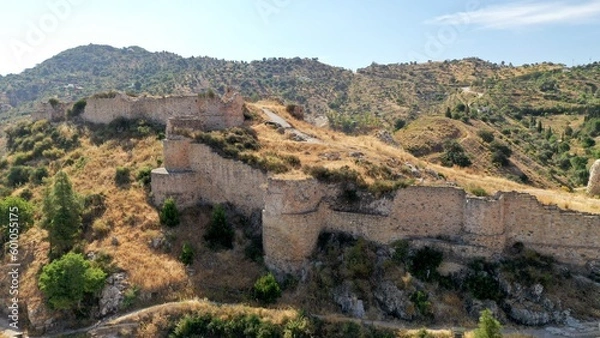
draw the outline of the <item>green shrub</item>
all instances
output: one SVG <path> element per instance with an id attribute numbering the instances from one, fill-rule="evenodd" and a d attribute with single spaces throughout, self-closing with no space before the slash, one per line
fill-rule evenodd
<path id="1" fill-rule="evenodd" d="M 498 321 L 493 317 L 492 313 L 489 309 L 485 309 L 487 310 L 482 311 L 479 319 L 479 323 L 478 328 L 474 333 L 474 338 L 502 338 L 502 332 L 501 334 L 502 327 L 499 321 Z"/>
<path id="2" fill-rule="evenodd" d="M 275 302 L 281 295 L 281 289 L 274 276 L 272 273 L 268 273 L 268 274 L 261 277 L 256 281 L 253 288 L 255 297 L 260 301 L 267 304 Z"/>
<path id="3" fill-rule="evenodd" d="M 170 227 L 174 227 L 180 224 L 180 215 L 173 198 L 167 198 L 164 203 L 159 216 L 161 224 Z"/>
<path id="4" fill-rule="evenodd" d="M 3 248 L 3 244 L 15 238 L 16 234 L 22 235 L 29 228 L 33 225 L 33 219 L 34 209 L 31 203 L 22 198 L 10 196 L 0 199 L 0 247 Z"/>
<path id="5" fill-rule="evenodd" d="M 23 200 L 30 201 L 33 196 L 33 192 L 28 188 L 24 188 L 19 194 L 19 197 L 23 199 Z"/>
<path id="6" fill-rule="evenodd" d="M 87 103 L 85 99 L 81 99 L 76 102 L 73 105 L 72 109 L 68 110 L 67 113 L 67 117 L 70 118 L 75 117 L 81 115 L 84 111 Z"/>
<path id="7" fill-rule="evenodd" d="M 411 255 L 408 267 L 410 272 L 418 278 L 425 281 L 431 281 L 437 279 L 439 276 L 437 269 L 443 261 L 443 253 L 435 249 L 426 246 L 418 250 Z"/>
<path id="8" fill-rule="evenodd" d="M 406 125 L 406 121 L 403 119 L 399 118 L 395 120 L 394 124 L 394 128 L 396 131 L 401 129 Z"/>
<path id="9" fill-rule="evenodd" d="M 334 169 L 329 169 L 322 166 L 310 166 L 304 167 L 304 172 L 312 176 L 318 180 L 328 183 L 350 183 L 354 184 L 358 187 L 367 187 L 363 179 L 360 175 L 360 173 L 346 165 L 340 168 Z"/>
<path id="10" fill-rule="evenodd" d="M 193 263 L 194 257 L 194 250 L 192 246 L 191 246 L 188 242 L 184 243 L 182 247 L 182 251 L 179 257 L 180 261 L 185 265 L 190 265 Z"/>
<path id="11" fill-rule="evenodd" d="M 149 187 L 151 182 L 151 174 L 152 168 L 150 167 L 142 167 L 138 172 L 136 176 L 136 180 L 141 183 L 144 187 Z"/>
<path id="12" fill-rule="evenodd" d="M 409 257 L 409 253 L 410 245 L 408 241 L 404 240 L 398 240 L 394 242 L 391 245 L 394 250 L 394 254 L 392 256 L 392 260 L 398 264 L 405 264 L 407 261 Z"/>
<path id="13" fill-rule="evenodd" d="M 593 147 L 596 143 L 595 140 L 588 136 L 586 136 L 582 138 L 581 143 L 584 148 L 589 148 Z"/>
<path id="14" fill-rule="evenodd" d="M 503 154 L 507 157 L 509 157 L 512 155 L 512 151 L 510 147 L 505 144 L 498 141 L 494 141 L 490 143 L 489 147 L 490 151 L 495 152 L 499 152 Z"/>
<path id="15" fill-rule="evenodd" d="M 476 196 L 482 197 L 487 196 L 488 196 L 488 192 L 483 188 L 479 186 L 472 186 L 468 188 L 469 192 Z"/>
<path id="16" fill-rule="evenodd" d="M 249 150 L 254 151 L 260 149 L 260 146 L 256 132 L 250 128 L 235 127 L 230 129 L 218 131 L 204 132 L 198 132 L 193 134 L 194 140 L 207 145 L 222 156 L 228 158 L 233 158 L 238 159 L 241 152 Z"/>
<path id="17" fill-rule="evenodd" d="M 98 293 L 102 289 L 106 277 L 106 273 L 100 269 L 91 266 L 90 262 L 85 260 L 81 254 L 69 253 L 43 267 L 43 268 L 37 284 L 46 297 L 48 303 L 53 309 L 62 310 L 80 308 L 83 300 Z"/>
<path id="18" fill-rule="evenodd" d="M 119 186 L 124 186 L 130 184 L 131 180 L 130 179 L 130 168 L 126 167 L 122 167 L 120 166 L 116 168 L 115 176 L 114 181 L 115 179 L 115 184 Z"/>
<path id="19" fill-rule="evenodd" d="M 497 274 L 495 270 L 496 264 L 489 263 L 481 259 L 474 259 L 469 265 L 470 270 L 465 280 L 465 284 L 466 290 L 472 294 L 474 298 L 482 300 L 491 299 L 489 300 L 500 301 L 504 296 L 499 283 L 496 277 Z"/>
<path id="20" fill-rule="evenodd" d="M 290 319 L 283 324 L 274 324 L 268 320 L 264 320 L 255 315 L 239 315 L 227 317 L 223 317 L 204 313 L 205 314 L 186 315 L 177 322 L 169 338 L 206 337 L 255 337 L 266 338 L 289 337 L 309 337 L 309 329 L 304 325 L 296 325 L 288 330 L 287 327 L 291 323 L 297 321 L 297 319 Z"/>
<path id="21" fill-rule="evenodd" d="M 54 148 L 50 148 L 52 149 L 49 149 L 42 151 L 42 156 L 48 159 L 57 159 L 65 155 L 65 151 L 61 149 Z"/>
<path id="22" fill-rule="evenodd" d="M 140 292 L 140 288 L 136 285 L 133 285 L 124 292 L 123 295 L 122 309 L 127 309 L 133 306 L 138 297 Z"/>
<path id="23" fill-rule="evenodd" d="M 394 181 L 384 180 L 378 180 L 369 185 L 368 190 L 377 197 L 381 197 L 383 195 L 394 192 L 400 188 L 405 188 L 413 184 L 414 180 L 399 179 Z"/>
<path id="24" fill-rule="evenodd" d="M 477 132 L 477 134 L 484 142 L 489 143 L 493 141 L 495 137 L 494 136 L 493 132 L 486 130 L 481 130 Z"/>
<path id="25" fill-rule="evenodd" d="M 54 98 L 50 98 L 48 101 L 48 103 L 53 107 L 51 108 L 56 109 L 59 103 L 60 103 L 58 99 Z"/>
<path id="26" fill-rule="evenodd" d="M 502 270 L 512 277 L 512 279 L 526 286 L 530 286 L 538 283 L 546 287 L 547 287 L 552 280 L 553 274 L 554 259 L 550 256 L 547 256 L 540 254 L 533 250 L 524 248 L 521 253 L 512 258 L 503 260 L 501 264 Z"/>
<path id="27" fill-rule="evenodd" d="M 42 184 L 44 178 L 48 177 L 49 173 L 46 167 L 41 166 L 36 168 L 31 172 L 30 181 L 35 184 Z"/>
<path id="28" fill-rule="evenodd" d="M 442 165 L 449 167 L 456 165 L 462 167 L 466 167 L 471 165 L 472 163 L 464 149 L 456 140 L 451 140 L 444 143 L 444 153 L 441 158 Z"/>
<path id="29" fill-rule="evenodd" d="M 13 165 L 22 165 L 29 161 L 33 159 L 33 152 L 29 151 L 25 152 L 21 152 L 15 153 L 14 157 L 13 158 Z"/>
<path id="30" fill-rule="evenodd" d="M 27 166 L 15 165 L 17 166 L 12 166 L 9 170 L 7 177 L 7 184 L 10 186 L 15 187 L 29 182 L 29 180 L 33 171 L 32 167 Z"/>
<path id="31" fill-rule="evenodd" d="M 492 164 L 504 167 L 505 166 L 506 166 L 510 163 L 508 157 L 502 152 L 498 151 L 494 151 L 491 156 L 491 160 Z"/>
<path id="32" fill-rule="evenodd" d="M 372 258 L 369 254 L 370 247 L 368 242 L 363 237 L 359 237 L 353 246 L 349 248 L 344 256 L 343 268 L 342 275 L 352 280 L 359 279 L 367 279 L 372 275 L 374 267 Z"/>
<path id="33" fill-rule="evenodd" d="M 93 233 L 96 238 L 101 238 L 105 236 L 109 233 L 111 228 L 110 227 L 107 223 L 107 222 L 101 219 L 97 219 L 93 222 L 92 227 L 92 229 Z"/>
<path id="34" fill-rule="evenodd" d="M 212 214 L 210 223 L 206 233 L 205 232 L 204 238 L 213 249 L 226 248 L 230 249 L 233 248 L 233 241 L 235 233 L 234 230 L 227 221 L 225 211 L 221 205 L 217 205 L 214 209 Z"/>
<path id="35" fill-rule="evenodd" d="M 38 157 L 42 155 L 44 150 L 52 149 L 54 144 L 54 142 L 50 137 L 46 137 L 41 140 L 36 142 L 35 141 L 32 152 L 33 157 Z"/>
<path id="36" fill-rule="evenodd" d="M 428 317 L 433 315 L 432 310 L 432 305 L 429 299 L 428 294 L 422 291 L 415 291 L 410 297 L 411 302 L 415 305 L 415 307 L 419 313 L 423 316 Z"/>

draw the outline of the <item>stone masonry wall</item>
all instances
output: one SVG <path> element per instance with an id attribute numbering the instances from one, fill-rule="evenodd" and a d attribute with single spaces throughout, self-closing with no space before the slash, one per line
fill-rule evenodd
<path id="1" fill-rule="evenodd" d="M 244 121 L 243 110 L 244 100 L 238 92 L 228 91 L 220 98 L 202 98 L 198 96 L 132 97 L 121 93 L 111 98 L 91 97 L 86 99 L 87 103 L 84 111 L 81 115 L 82 121 L 98 124 L 107 124 L 118 118 L 135 119 L 144 119 L 165 125 L 170 118 L 186 117 L 204 130 L 217 130 L 241 125 Z M 31 116 L 33 120 L 47 119 L 51 121 L 58 121 L 64 119 L 67 104 L 61 103 L 55 108 L 46 102 L 38 104 Z"/>
<path id="2" fill-rule="evenodd" d="M 40 120 L 45 119 L 51 121 L 60 121 L 65 119 L 68 107 L 69 106 L 65 103 L 60 102 L 53 107 L 49 102 L 42 102 L 37 104 L 34 110 L 31 114 L 32 120 Z"/>
<path id="3" fill-rule="evenodd" d="M 262 172 L 240 162 L 226 159 L 213 152 L 208 146 L 202 144 L 194 143 L 189 139 L 176 140 L 167 138 L 164 142 L 165 159 L 163 168 L 154 169 L 152 173 L 151 182 L 155 205 L 161 205 L 167 197 L 173 197 L 177 205 L 184 208 L 203 202 L 212 204 L 225 203 L 230 203 L 234 205 L 244 214 L 248 216 L 254 212 L 262 210 L 264 205 L 267 176 Z"/>
<path id="4" fill-rule="evenodd" d="M 266 195 L 263 216 L 263 238 L 266 264 L 272 268 L 293 273 L 301 269 L 315 248 L 320 231 L 340 231 L 362 236 L 379 243 L 390 243 L 401 238 L 412 239 L 425 243 L 436 238 L 441 238 L 440 245 L 449 247 L 445 250 L 463 257 L 480 256 L 490 257 L 518 241 L 523 242 L 525 246 L 555 257 L 564 262 L 581 265 L 592 259 L 600 259 L 600 215 L 561 211 L 556 208 L 542 205 L 533 196 L 515 193 L 500 193 L 492 199 L 468 197 L 462 189 L 438 187 L 411 187 L 399 190 L 393 200 L 389 214 L 384 216 L 334 211 L 327 201 L 339 191 L 313 180 L 287 181 L 270 179 Z"/>
<path id="5" fill-rule="evenodd" d="M 600 259 L 600 215 L 566 211 L 560 210 L 555 207 L 542 205 L 532 196 L 526 194 L 512 193 L 506 193 L 506 202 L 504 224 L 506 228 L 507 243 L 522 242 L 526 246 L 534 249 L 542 253 L 554 256 L 559 260 L 581 265 L 592 259 Z"/>

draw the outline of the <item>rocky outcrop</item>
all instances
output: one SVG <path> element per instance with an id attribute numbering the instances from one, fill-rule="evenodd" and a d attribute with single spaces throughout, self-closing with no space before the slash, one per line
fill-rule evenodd
<path id="1" fill-rule="evenodd" d="M 364 302 L 360 299 L 352 292 L 352 288 L 351 283 L 346 281 L 340 286 L 333 290 L 333 298 L 335 302 L 341 307 L 342 312 L 346 313 L 351 316 L 357 318 L 363 318 L 365 315 Z"/>
<path id="2" fill-rule="evenodd" d="M 559 303 L 553 301 L 546 296 L 544 288 L 541 284 L 537 283 L 529 287 L 525 287 L 518 283 L 511 283 L 501 279 L 500 284 L 507 297 L 503 305 L 505 311 L 508 317 L 517 323 L 530 326 L 540 326 L 550 324 L 563 324 L 569 315 L 569 311 L 562 309 Z"/>
<path id="3" fill-rule="evenodd" d="M 99 303 L 99 311 L 98 316 L 103 317 L 109 314 L 114 313 L 121 309 L 124 298 L 124 291 L 130 286 L 126 281 L 126 274 L 122 272 L 113 274 L 107 278 L 105 286 L 102 291 Z"/>
<path id="4" fill-rule="evenodd" d="M 587 193 L 590 195 L 600 195 L 600 159 L 596 160 L 590 169 L 590 173 L 587 188 Z"/>
<path id="5" fill-rule="evenodd" d="M 387 314 L 400 319 L 407 320 L 411 320 L 415 319 L 416 313 L 413 303 L 410 300 L 410 294 L 403 290 L 401 290 L 391 281 L 384 281 L 379 284 L 373 295 L 382 309 Z"/>

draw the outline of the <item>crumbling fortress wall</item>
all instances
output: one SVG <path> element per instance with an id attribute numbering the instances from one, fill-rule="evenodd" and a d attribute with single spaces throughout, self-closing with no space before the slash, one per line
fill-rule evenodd
<path id="1" fill-rule="evenodd" d="M 271 180 L 268 187 L 263 214 L 263 235 L 266 261 L 269 266 L 286 271 L 296 271 L 304 265 L 316 246 L 319 233 L 325 230 L 352 233 L 380 243 L 390 243 L 399 239 L 433 240 L 439 242 L 455 255 L 468 258 L 477 256 L 490 257 L 503 251 L 505 247 L 520 241 L 527 247 L 572 264 L 583 265 L 590 260 L 600 259 L 600 215 L 562 211 L 555 207 L 542 205 L 531 195 L 513 192 L 499 193 L 493 198 L 486 199 L 467 195 L 464 190 L 450 187 L 410 187 L 398 190 L 392 199 L 376 203 L 385 206 L 373 214 L 353 213 L 337 211 L 327 201 L 339 191 L 310 179 L 302 181 Z"/>
<path id="2" fill-rule="evenodd" d="M 359 208 L 355 208 L 341 197 L 343 193 L 338 186 L 323 183 L 311 178 L 292 180 L 270 176 L 239 161 L 223 158 L 208 147 L 178 133 L 178 129 L 212 130 L 240 126 L 243 122 L 243 102 L 237 93 L 228 92 L 222 99 L 191 97 L 163 98 L 132 98 L 121 96 L 104 99 L 89 99 L 82 117 L 87 122 L 108 123 L 117 118 L 142 118 L 167 124 L 167 130 L 164 142 L 164 167 L 153 170 L 151 182 L 154 203 L 161 205 L 167 197 L 173 197 L 181 208 L 201 203 L 231 203 L 247 216 L 261 212 L 265 261 L 269 267 L 286 272 L 296 272 L 303 268 L 315 248 L 319 234 L 324 231 L 339 231 L 361 236 L 380 243 L 390 243 L 399 239 L 410 239 L 418 243 L 437 245 L 455 255 L 468 258 L 478 256 L 491 257 L 517 242 L 544 254 L 551 255 L 563 262 L 580 265 L 600 259 L 600 215 L 560 210 L 556 207 L 543 205 L 532 195 L 513 192 L 502 192 L 491 198 L 481 198 L 468 195 L 461 189 L 450 187 L 430 187 L 416 186 L 398 190 L 391 196 L 366 202 Z M 65 107 L 46 107 L 38 116 L 45 118 L 61 115 L 59 111 Z"/>
<path id="3" fill-rule="evenodd" d="M 80 117 L 83 121 L 98 124 L 107 124 L 119 118 L 132 119 L 143 119 L 165 125 L 170 118 L 177 117 L 192 119 L 204 130 L 210 130 L 221 129 L 241 125 L 244 119 L 242 109 L 244 102 L 240 94 L 233 91 L 228 91 L 221 97 L 179 96 L 153 97 L 146 96 L 134 97 L 121 93 L 114 93 L 110 95 L 97 95 L 86 99 L 86 106 Z M 64 103 L 58 103 L 53 106 L 49 103 L 40 103 L 32 115 L 33 120 L 46 119 L 53 121 L 61 120 L 65 118 L 68 105 Z"/>
<path id="4" fill-rule="evenodd" d="M 167 138 L 164 142 L 164 167 L 152 171 L 152 188 L 155 203 L 159 205 L 168 197 L 174 197 L 179 205 L 186 207 L 200 202 L 213 203 L 232 203 L 247 216 L 262 210 L 262 230 L 266 265 L 276 270 L 295 273 L 303 268 L 314 250 L 320 233 L 324 231 L 336 231 L 354 234 L 379 243 L 390 243 L 399 239 L 410 239 L 418 243 L 437 246 L 458 257 L 492 257 L 518 241 L 527 247 L 570 264 L 583 265 L 592 260 L 600 260 L 600 215 L 561 210 L 554 206 L 541 205 L 534 196 L 513 192 L 501 192 L 490 198 L 475 197 L 458 188 L 414 186 L 398 190 L 394 195 L 371 201 L 359 208 L 344 203 L 343 193 L 338 186 L 323 183 L 311 178 L 292 180 L 270 176 L 239 161 L 223 158 L 206 146 L 172 132 L 177 127 L 202 128 L 186 118 L 174 118 L 169 120 Z M 362 210 L 353 213 L 347 210 Z"/>

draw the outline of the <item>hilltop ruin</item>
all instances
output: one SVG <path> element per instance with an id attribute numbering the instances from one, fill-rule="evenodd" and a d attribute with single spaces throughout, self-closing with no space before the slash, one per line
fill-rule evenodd
<path id="1" fill-rule="evenodd" d="M 561 210 L 554 206 L 541 205 L 534 196 L 513 192 L 499 193 L 490 198 L 473 197 L 460 188 L 414 186 L 398 190 L 391 195 L 370 201 L 366 207 L 350 213 L 349 208 L 340 207 L 339 197 L 342 193 L 340 186 L 320 182 L 313 178 L 295 179 L 281 179 L 236 160 L 223 158 L 207 146 L 175 132 L 176 129 L 185 128 L 204 131 L 224 129 L 242 125 L 244 121 L 243 101 L 237 93 L 229 92 L 222 98 L 203 98 L 195 96 L 156 98 L 132 98 L 121 95 L 109 98 L 90 98 L 81 119 L 94 123 L 108 123 L 117 118 L 142 118 L 167 125 L 163 167 L 152 170 L 151 186 L 154 204 L 161 205 L 168 196 L 174 198 L 178 206 L 183 208 L 202 203 L 230 203 L 246 216 L 262 215 L 262 231 L 266 264 L 272 269 L 295 274 L 303 269 L 316 245 L 319 234 L 323 231 L 337 231 L 362 236 L 375 242 L 387 244 L 399 239 L 410 239 L 414 242 L 437 247 L 452 255 L 465 258 L 480 257 L 491 257 L 518 242 L 541 253 L 553 256 L 560 261 L 581 266 L 600 259 L 600 215 Z M 36 114 L 36 118 L 51 118 L 64 115 L 55 107 L 47 107 Z"/>

